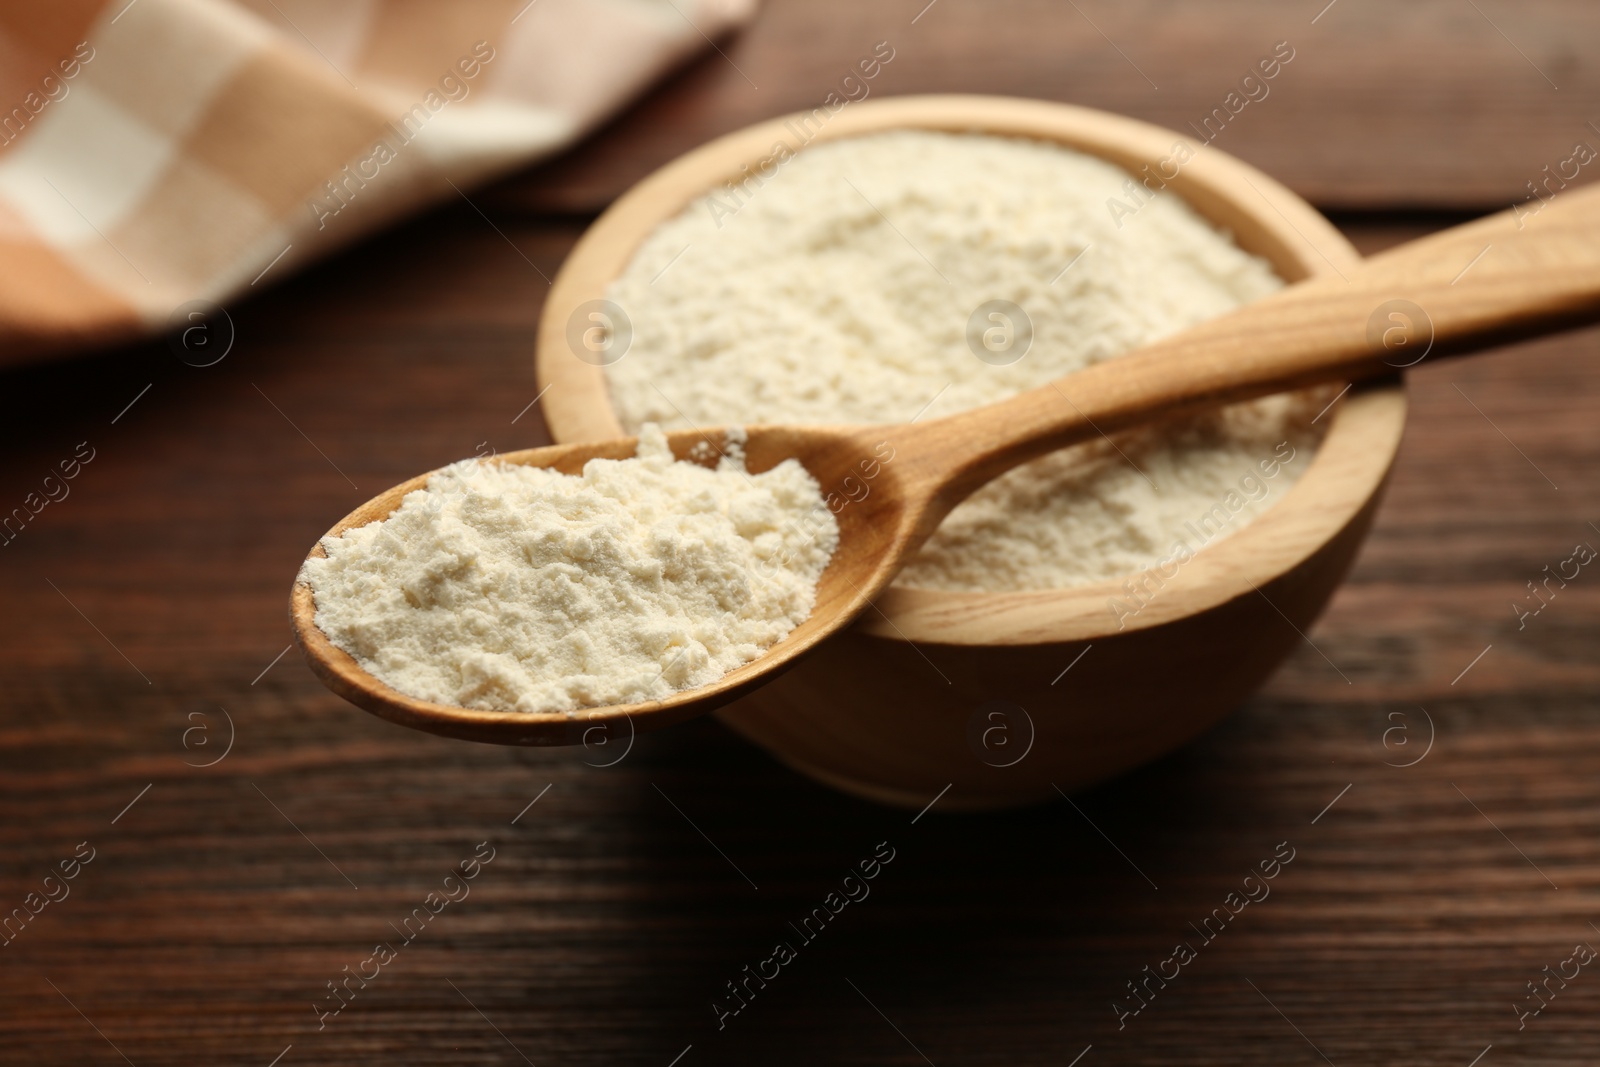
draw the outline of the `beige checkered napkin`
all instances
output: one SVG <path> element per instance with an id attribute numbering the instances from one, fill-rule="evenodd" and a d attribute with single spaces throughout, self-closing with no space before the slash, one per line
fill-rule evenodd
<path id="1" fill-rule="evenodd" d="M 226 301 L 405 213 L 571 144 L 676 63 L 752 13 L 753 0 L 112 0 L 0 0 L 0 363 L 163 330 L 174 309 L 192 300 Z"/>

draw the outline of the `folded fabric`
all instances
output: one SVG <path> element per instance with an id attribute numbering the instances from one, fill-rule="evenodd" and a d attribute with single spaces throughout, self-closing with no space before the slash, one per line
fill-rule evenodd
<path id="1" fill-rule="evenodd" d="M 174 310 L 195 300 L 224 303 L 429 202 L 462 195 L 487 179 L 563 148 L 602 121 L 661 74 L 752 13 L 753 0 L 0 0 L 0 364 L 166 330 Z"/>

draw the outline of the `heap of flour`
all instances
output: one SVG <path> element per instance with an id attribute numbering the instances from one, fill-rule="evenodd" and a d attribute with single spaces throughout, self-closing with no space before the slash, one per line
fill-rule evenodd
<path id="1" fill-rule="evenodd" d="M 440 703 L 483 709 L 549 712 L 646 701 L 714 681 L 783 638 L 811 613 L 819 578 L 838 543 L 838 529 L 814 479 L 793 459 L 757 475 L 746 472 L 736 434 L 716 469 L 675 461 L 660 428 L 644 426 L 635 459 L 590 461 L 579 476 L 533 467 L 467 460 L 442 469 L 387 518 L 322 540 L 326 557 L 307 559 L 300 576 L 315 592 L 316 625 L 365 669 L 401 693 Z"/>
<path id="2" fill-rule="evenodd" d="M 995 401 L 1104 360 L 1273 292 L 1283 285 L 1266 262 L 1245 252 L 1170 192 L 1144 200 L 1128 190 L 1129 174 L 1104 161 L 1051 144 L 986 135 L 898 131 L 821 144 L 794 155 L 759 184 L 753 179 L 693 204 L 649 236 L 608 294 L 632 319 L 632 348 L 607 370 L 614 404 L 625 426 L 745 423 L 892 423 L 930 419 Z M 1058 588 L 1120 578 L 1154 564 L 1202 516 L 1224 515 L 1229 533 L 1271 505 L 1306 468 L 1317 443 L 1315 396 L 1256 400 L 1168 427 L 1125 434 L 1048 455 L 987 486 L 955 510 L 899 579 L 903 586 L 973 591 Z M 980 361 L 967 342 L 969 316 L 993 299 L 1011 301 L 1032 319 L 1032 347 L 1014 364 Z"/>

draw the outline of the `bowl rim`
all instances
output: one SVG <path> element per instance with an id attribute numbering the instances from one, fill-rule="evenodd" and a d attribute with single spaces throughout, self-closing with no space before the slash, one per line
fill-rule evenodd
<path id="1" fill-rule="evenodd" d="M 1193 154 L 1165 184 L 1204 217 L 1230 233 L 1242 248 L 1264 257 L 1287 282 L 1341 272 L 1362 259 L 1350 242 L 1307 202 L 1265 173 L 1193 137 L 1135 119 L 1075 105 L 1001 96 L 939 94 L 889 97 L 781 116 L 724 135 L 674 159 L 630 188 L 587 228 L 558 271 L 540 314 L 534 356 L 542 412 L 553 441 L 564 444 L 628 436 L 615 415 L 603 367 L 577 358 L 567 346 L 568 321 L 583 302 L 600 299 L 649 233 L 700 197 L 775 155 L 780 145 L 795 153 L 812 144 L 896 129 L 922 129 L 1014 136 L 1054 142 L 1115 163 L 1131 173 L 1172 158 L 1181 145 Z M 1061 589 L 981 593 L 894 586 L 850 630 L 890 640 L 952 645 L 995 646 L 1082 642 L 1145 630 L 1252 594 L 1302 563 L 1340 533 L 1380 491 L 1399 446 L 1407 409 L 1403 385 L 1395 380 L 1357 387 L 1330 406 L 1329 426 L 1309 466 L 1285 494 L 1251 523 L 1201 548 L 1135 616 L 1118 619 L 1109 602 L 1128 598 L 1121 583 L 1147 572 Z"/>

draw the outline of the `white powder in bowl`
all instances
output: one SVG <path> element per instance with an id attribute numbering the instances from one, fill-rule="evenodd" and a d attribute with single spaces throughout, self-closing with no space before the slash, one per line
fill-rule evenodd
<path id="1" fill-rule="evenodd" d="M 897 131 L 821 144 L 798 153 L 768 178 L 698 201 L 650 235 L 608 294 L 630 316 L 634 339 L 624 358 L 607 368 L 614 405 L 624 426 L 744 423 L 891 423 L 934 418 L 995 401 L 1107 359 L 1276 291 L 1283 285 L 1265 261 L 1246 253 L 1171 192 L 1144 199 L 1129 191 L 1129 174 L 1101 160 L 1056 145 L 990 135 Z M 1310 424 L 1322 397 L 1304 394 L 1255 401 L 1157 430 L 1137 431 L 1055 453 L 1009 473 L 959 506 L 900 577 L 902 586 L 973 591 L 1060 588 L 1122 577 L 1154 564 L 1183 539 L 1190 551 L 1243 525 L 1283 494 L 1308 464 L 1319 434 Z M 1019 361 L 1001 367 L 978 359 L 967 341 L 968 317 L 992 299 L 1011 301 L 1032 319 L 1032 345 Z"/>
<path id="2" fill-rule="evenodd" d="M 326 557 L 307 559 L 300 576 L 315 593 L 317 627 L 370 673 L 402 693 L 434 702 L 481 709 L 550 712 L 646 701 L 714 681 L 782 639 L 812 612 L 818 579 L 837 545 L 839 531 L 814 479 L 793 459 L 759 474 L 748 474 L 738 447 L 730 447 L 715 470 L 674 460 L 662 430 L 650 424 L 642 429 L 636 459 L 588 461 L 580 476 L 526 466 L 466 460 L 435 473 L 424 488 L 410 492 L 388 518 L 322 540 Z"/>

